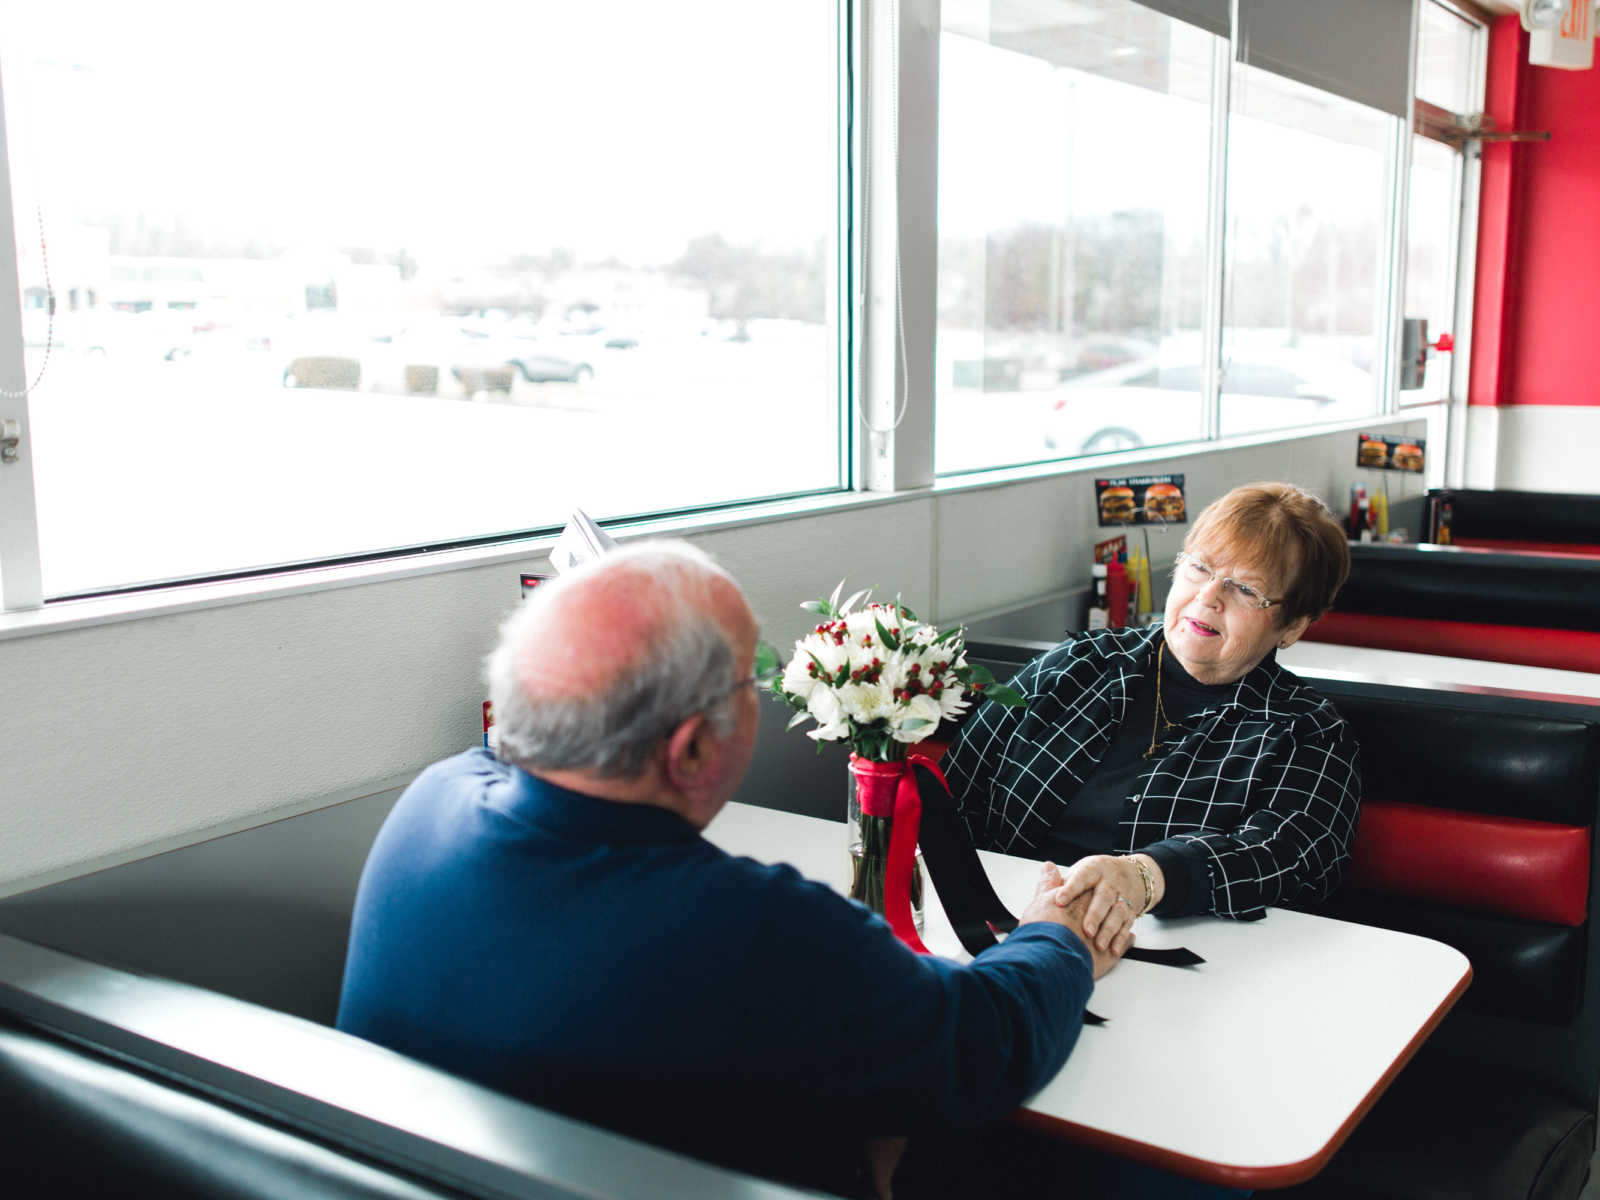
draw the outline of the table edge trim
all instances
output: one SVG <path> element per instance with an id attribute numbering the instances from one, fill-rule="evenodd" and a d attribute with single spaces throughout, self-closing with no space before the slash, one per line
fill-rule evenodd
<path id="1" fill-rule="evenodd" d="M 1197 1157 L 1024 1108 L 1018 1109 L 1011 1118 L 1014 1123 L 1109 1153 L 1207 1182 L 1253 1189 L 1289 1187 L 1307 1181 L 1322 1170 L 1468 988 L 1474 975 L 1471 963 L 1463 958 L 1466 966 L 1460 979 L 1319 1151 L 1297 1162 L 1254 1167 L 1240 1166 Z"/>

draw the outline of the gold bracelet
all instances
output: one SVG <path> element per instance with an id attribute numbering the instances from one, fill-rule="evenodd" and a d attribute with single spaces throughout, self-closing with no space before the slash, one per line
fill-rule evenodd
<path id="1" fill-rule="evenodd" d="M 1121 858 L 1135 867 L 1140 877 L 1144 890 L 1144 903 L 1137 916 L 1143 916 L 1153 907 L 1154 899 L 1154 885 L 1153 878 L 1147 865 L 1140 859 L 1132 855 L 1126 855 Z"/>

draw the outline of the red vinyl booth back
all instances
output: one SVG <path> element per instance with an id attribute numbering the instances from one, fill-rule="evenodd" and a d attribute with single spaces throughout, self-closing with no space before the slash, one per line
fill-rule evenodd
<path id="1" fill-rule="evenodd" d="M 1311 641 L 1600 673 L 1600 633 L 1590 631 L 1541 628 L 1424 618 L 1332 611 L 1313 623 L 1303 637 Z"/>
<path id="2" fill-rule="evenodd" d="M 1436 808 L 1399 802 L 1368 801 L 1362 807 L 1350 875 L 1351 885 L 1411 898 L 1451 904 L 1461 908 L 1576 927 L 1586 920 L 1590 860 L 1590 831 L 1585 827 Z"/>

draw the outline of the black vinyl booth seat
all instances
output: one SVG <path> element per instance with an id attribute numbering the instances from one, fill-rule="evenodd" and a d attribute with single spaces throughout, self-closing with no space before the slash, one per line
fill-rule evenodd
<path id="1" fill-rule="evenodd" d="M 1462 999 L 1317 1179 L 1273 1194 L 1305 1200 L 1577 1200 L 1595 1147 L 1595 1112 L 1600 1099 L 1600 945 L 1596 941 L 1595 815 L 1600 805 L 1600 700 L 1554 699 L 1511 693 L 1393 686 L 1304 671 L 1298 673 L 1331 700 L 1356 731 L 1362 749 L 1363 809 L 1352 870 L 1321 914 L 1431 937 L 1463 951 L 1475 974 Z M 1005 678 L 1050 644 L 996 639 L 969 644 L 969 654 Z"/>
<path id="2" fill-rule="evenodd" d="M 525 1104 L 330 1029 L 197 988 L 122 972 L 0 934 L 0 1132 L 6 1195 L 311 1200 L 429 1200 L 436 1197 L 720 1197 L 729 1200 L 779 1200 L 813 1195 L 666 1152 Z"/>
<path id="3" fill-rule="evenodd" d="M 1403 616 L 1428 619 L 1593 632 L 1600 632 L 1600 559 L 1410 545 L 1351 543 L 1351 575 L 1336 599 L 1335 612 Z"/>
<path id="4" fill-rule="evenodd" d="M 1335 609 L 1306 630 L 1307 640 L 1600 673 L 1600 557 L 1506 552 L 1448 546 L 1351 543 L 1351 575 L 1337 597 Z"/>
<path id="5" fill-rule="evenodd" d="M 1442 544 L 1479 545 L 1491 548 L 1520 548 L 1600 552 L 1600 495 L 1460 488 L 1432 488 L 1424 499 L 1424 525 L 1431 541 Z"/>

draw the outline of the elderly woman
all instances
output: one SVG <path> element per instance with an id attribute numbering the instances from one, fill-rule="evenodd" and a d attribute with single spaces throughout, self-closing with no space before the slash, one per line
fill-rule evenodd
<path id="1" fill-rule="evenodd" d="M 1011 684 L 1029 700 L 1026 708 L 979 707 L 945 758 L 949 784 L 977 846 L 1074 865 L 1066 882 L 1073 891 L 1095 889 L 1084 925 L 1099 946 L 1127 949 L 1134 919 L 1146 912 L 1259 918 L 1267 905 L 1316 901 L 1337 885 L 1354 839 L 1359 799 L 1358 747 L 1347 725 L 1330 704 L 1274 660 L 1328 609 L 1348 574 L 1350 558 L 1344 533 L 1318 498 L 1289 484 L 1269 483 L 1239 487 L 1207 507 L 1195 521 L 1178 556 L 1161 628 L 1099 630 L 1076 636 L 1027 665 Z"/>

